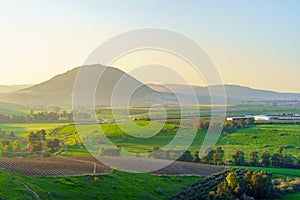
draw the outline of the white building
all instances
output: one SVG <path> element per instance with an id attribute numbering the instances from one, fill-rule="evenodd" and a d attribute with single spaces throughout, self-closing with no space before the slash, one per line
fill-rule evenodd
<path id="1" fill-rule="evenodd" d="M 271 116 L 263 115 L 255 115 L 254 118 L 255 121 L 263 121 L 270 120 L 273 118 Z"/>

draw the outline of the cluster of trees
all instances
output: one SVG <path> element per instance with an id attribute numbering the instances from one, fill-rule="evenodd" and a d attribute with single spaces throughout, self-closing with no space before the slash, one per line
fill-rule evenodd
<path id="1" fill-rule="evenodd" d="M 15 135 L 13 131 L 11 131 L 7 134 L 8 133 L 4 130 L 0 129 L 0 136 L 1 138 L 5 137 L 10 138 L 15 138 Z"/>
<path id="2" fill-rule="evenodd" d="M 272 174 L 265 171 L 251 171 L 247 169 L 239 168 L 229 169 L 223 171 L 219 173 L 214 174 L 202 180 L 187 187 L 187 189 L 170 198 L 172 200 L 178 200 L 182 199 L 191 200 L 199 199 L 222 200 L 242 199 L 246 200 L 263 199 L 280 199 L 281 196 L 289 193 L 293 193 L 299 191 L 299 184 L 300 178 L 292 179 L 272 181 Z"/>
<path id="3" fill-rule="evenodd" d="M 294 161 L 294 160 L 290 154 L 283 154 L 283 149 L 281 146 L 272 156 L 269 151 L 264 151 L 261 156 L 261 160 L 259 160 L 259 154 L 257 151 L 253 151 L 249 152 L 248 156 L 249 160 L 248 164 L 245 160 L 245 156 L 244 152 L 240 150 L 236 151 L 234 155 L 233 156 L 233 161 L 235 165 L 242 166 L 259 166 L 268 167 L 273 166 L 271 167 L 290 168 L 295 168 L 297 167 Z"/>
<path id="4" fill-rule="evenodd" d="M 211 191 L 209 194 L 209 198 L 213 200 L 226 199 L 243 199 L 252 197 L 255 199 L 274 199 L 279 197 L 279 193 L 276 191 L 272 182 L 272 176 L 270 173 L 263 171 L 255 171 L 253 172 L 249 170 L 244 176 L 238 176 L 236 172 L 231 172 L 227 175 L 226 180 L 220 183 L 215 191 Z"/>
<path id="5" fill-rule="evenodd" d="M 191 151 L 187 150 L 186 151 L 180 150 L 169 149 L 167 150 L 163 150 L 158 147 L 152 147 L 152 150 L 148 150 L 147 153 L 147 157 L 150 158 L 165 159 L 176 160 L 186 162 L 194 162 L 199 163 L 199 162 L 207 164 L 212 164 L 219 165 L 223 164 L 224 151 L 221 147 L 217 147 L 213 148 L 209 147 L 205 152 L 206 156 L 201 159 L 199 157 L 199 151 L 195 151 L 192 153 Z M 135 156 L 139 157 L 139 153 Z"/>
<path id="6" fill-rule="evenodd" d="M 2 145 L 2 156 L 7 157 L 11 156 L 14 152 L 19 152 L 21 148 L 20 149 L 20 144 L 19 140 L 15 140 L 13 143 L 13 148 L 9 140 L 5 139 L 4 140 L 3 139 L 1 143 Z"/>
<path id="7" fill-rule="evenodd" d="M 42 130 L 35 132 L 31 132 L 27 137 L 27 145 L 29 148 L 29 153 L 32 154 L 36 154 L 45 156 L 49 156 L 51 153 L 55 153 L 56 152 L 64 145 L 59 143 L 61 142 L 57 139 L 50 140 L 46 140 L 46 132 L 43 128 Z"/>
<path id="8" fill-rule="evenodd" d="M 218 165 L 223 164 L 224 152 L 224 150 L 220 147 L 216 146 L 215 148 L 208 147 L 204 152 L 206 156 L 205 156 L 201 159 L 201 163 L 210 164 Z"/>
<path id="9" fill-rule="evenodd" d="M 250 119 L 244 119 L 229 121 L 225 121 L 224 124 L 224 131 L 229 132 L 233 132 L 237 130 L 238 129 L 246 127 L 248 125 L 254 124 L 254 119 L 252 118 L 248 118 Z"/>
<path id="10" fill-rule="evenodd" d="M 199 160 L 198 152 L 195 152 L 196 155 L 191 155 L 193 154 L 189 151 L 175 150 L 172 149 L 168 150 L 163 150 L 158 147 L 152 147 L 152 149 L 151 151 L 147 151 L 147 157 L 150 158 L 165 159 L 176 160 L 187 162 L 191 162 L 196 161 L 197 157 Z"/>
<path id="11" fill-rule="evenodd" d="M 237 130 L 238 129 L 246 127 L 248 125 L 254 124 L 254 119 L 250 118 L 248 119 L 244 119 L 229 121 L 225 121 L 223 127 L 224 131 L 228 132 L 232 132 Z M 194 128 L 196 128 L 200 130 L 208 130 L 209 126 L 210 126 L 210 122 L 207 120 L 201 120 L 196 124 L 194 124 Z"/>
<path id="12" fill-rule="evenodd" d="M 28 115 L 24 115 L 6 114 L 0 114 L 0 123 L 28 123 L 32 122 L 49 121 L 58 121 L 61 119 L 62 119 L 70 121 L 73 119 L 73 114 L 74 113 L 70 112 L 69 113 L 65 110 L 61 112 L 62 113 L 52 111 L 50 112 L 45 111 L 43 112 L 38 112 L 30 111 L 32 112 Z"/>
<path id="13" fill-rule="evenodd" d="M 27 147 L 21 149 L 20 140 L 16 139 L 13 132 L 10 132 L 5 139 L 2 140 L 2 156 L 7 157 L 15 156 L 15 155 L 19 156 L 23 156 L 28 154 L 34 154 L 46 156 L 50 156 L 50 154 L 54 153 L 60 150 L 60 149 L 64 150 L 64 144 L 62 143 L 57 139 L 47 140 L 46 137 L 46 132 L 43 128 L 42 130 L 35 132 L 31 132 L 31 133 L 27 135 L 26 142 L 24 141 L 23 140 L 25 147 L 27 142 Z M 6 134 L 5 131 L 0 129 L 0 133 L 3 138 Z M 13 139 L 14 137 L 15 139 L 12 145 L 10 139 Z"/>

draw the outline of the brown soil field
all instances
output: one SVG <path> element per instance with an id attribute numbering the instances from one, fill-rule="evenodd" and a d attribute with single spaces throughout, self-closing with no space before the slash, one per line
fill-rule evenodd
<path id="1" fill-rule="evenodd" d="M 106 174 L 110 172 L 111 168 L 106 166 L 101 163 L 95 158 L 91 156 L 87 156 L 83 157 L 79 156 L 73 156 L 71 157 L 54 157 L 44 158 L 40 157 L 30 158 L 4 158 L 0 159 L 0 168 L 5 170 L 11 172 L 32 176 L 74 176 L 91 175 L 95 173 L 98 174 Z M 162 169 L 152 172 L 153 174 L 162 175 L 189 175 L 208 176 L 212 174 L 220 172 L 224 170 L 224 166 L 217 166 L 195 163 L 181 162 L 177 161 Z M 142 158 L 138 158 L 130 157 L 132 158 L 116 157 L 106 157 L 106 159 L 112 159 L 116 162 L 124 163 L 128 163 L 128 159 L 130 159 L 130 163 L 142 163 L 146 160 Z M 166 161 L 157 159 L 152 159 L 147 161 L 155 164 L 159 164 Z"/>

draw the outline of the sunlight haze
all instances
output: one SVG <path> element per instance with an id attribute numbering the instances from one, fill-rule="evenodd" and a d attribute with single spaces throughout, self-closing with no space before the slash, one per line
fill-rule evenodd
<path id="1" fill-rule="evenodd" d="M 253 2 L 249 1 L 178 1 L 155 1 L 151 0 L 139 1 L 129 0 L 125 2 L 120 0 L 112 1 L 70 1 L 66 0 L 58 1 L 53 0 L 39 1 L 35 0 L 23 1 L 13 1 L 0 1 L 1 47 L 0 45 L 1 62 L 0 85 L 21 84 L 36 84 L 47 80 L 56 75 L 81 65 L 92 51 L 103 42 L 113 36 L 134 29 L 148 27 L 155 27 L 177 31 L 191 38 L 204 48 L 217 67 L 224 83 L 241 85 L 261 89 L 266 89 L 285 92 L 300 92 L 298 84 L 298 76 L 300 72 L 300 41 L 299 37 L 300 33 L 299 11 L 300 5 L 297 1 L 278 2 L 275 6 L 272 1 Z"/>

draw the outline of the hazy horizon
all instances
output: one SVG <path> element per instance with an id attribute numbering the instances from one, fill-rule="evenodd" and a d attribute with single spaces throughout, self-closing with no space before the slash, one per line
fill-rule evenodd
<path id="1" fill-rule="evenodd" d="M 300 42 L 299 2 L 293 1 L 278 2 L 274 4 L 270 1 L 257 2 L 245 1 L 241 2 L 235 1 L 192 1 L 188 3 L 180 1 L 138 1 L 130 0 L 125 3 L 119 0 L 111 2 L 103 1 L 60 1 L 48 0 L 43 2 L 31 0 L 22 2 L 18 1 L 4 1 L 0 2 L 2 9 L 0 21 L 2 37 L 2 44 L 0 50 L 2 56 L 1 63 L 0 85 L 37 84 L 48 80 L 54 76 L 65 72 L 83 64 L 88 55 L 101 43 L 115 35 L 129 30 L 147 27 L 157 27 L 177 31 L 193 39 L 204 48 L 217 67 L 224 83 L 232 85 L 240 85 L 257 89 L 262 89 L 283 92 L 300 92 L 297 81 L 300 70 L 299 50 Z M 120 61 L 113 66 L 118 67 L 126 72 L 125 62 Z M 190 82 L 192 84 L 199 81 L 195 79 Z"/>

